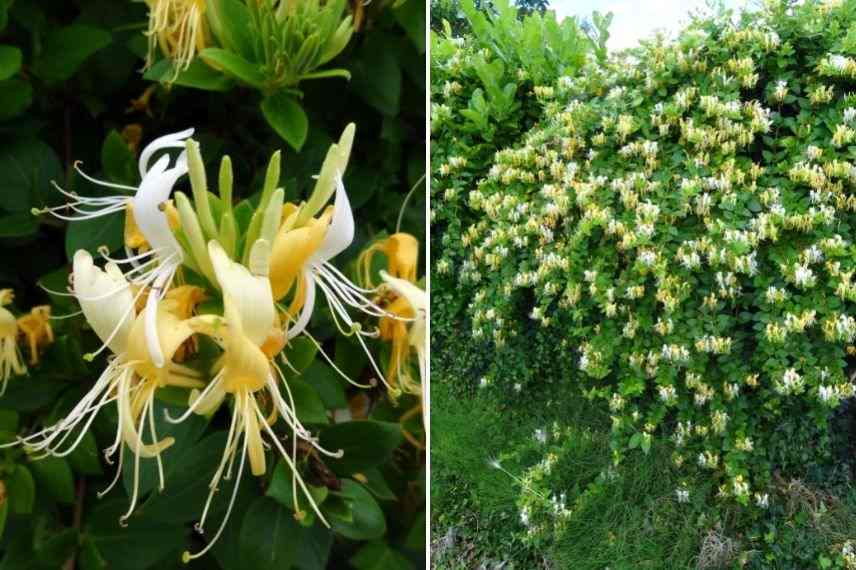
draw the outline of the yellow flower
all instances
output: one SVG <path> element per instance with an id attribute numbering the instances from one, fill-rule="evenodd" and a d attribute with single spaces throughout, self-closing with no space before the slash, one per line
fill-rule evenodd
<path id="1" fill-rule="evenodd" d="M 5 392 L 8 381 L 11 376 L 25 374 L 27 370 L 20 351 L 17 345 L 18 327 L 15 317 L 4 306 L 11 303 L 14 296 L 11 289 L 2 289 L 0 293 L 0 383 L 0 396 Z"/>
<path id="2" fill-rule="evenodd" d="M 70 454 L 80 442 L 101 408 L 113 402 L 117 403 L 119 419 L 114 443 L 104 451 L 108 460 L 119 450 L 117 471 L 113 481 L 100 495 L 106 494 L 118 481 L 126 445 L 134 454 L 133 490 L 129 510 L 119 519 L 122 524 L 133 511 L 137 503 L 141 457 L 157 458 L 160 489 L 165 488 L 160 453 L 175 442 L 172 438 L 157 439 L 154 418 L 154 394 L 158 388 L 169 386 L 194 388 L 203 386 L 196 372 L 171 361 L 175 352 L 193 332 L 186 321 L 177 317 L 178 302 L 169 299 L 157 306 L 156 324 L 158 332 L 159 349 L 167 360 L 166 366 L 157 366 L 150 356 L 150 343 L 147 339 L 148 314 L 136 315 L 135 304 L 136 300 L 126 279 L 116 264 L 108 263 L 103 270 L 95 266 L 90 253 L 80 249 L 73 258 L 73 277 L 74 293 L 89 324 L 104 344 L 96 353 L 108 348 L 114 353 L 98 380 L 66 416 L 55 424 L 10 444 L 21 443 L 38 459 L 49 455 L 60 457 Z M 143 441 L 147 422 L 150 443 Z M 136 297 L 144 293 L 141 287 Z"/>
<path id="3" fill-rule="evenodd" d="M 411 282 L 393 277 L 383 270 L 381 276 L 384 282 L 400 299 L 404 299 L 409 305 L 413 318 L 409 325 L 409 331 L 406 337 L 410 347 L 416 352 L 420 378 L 423 391 L 423 405 L 427 408 L 427 393 L 425 393 L 425 381 L 427 370 L 427 295 L 423 290 Z"/>
<path id="4" fill-rule="evenodd" d="M 49 305 L 40 305 L 32 308 L 29 314 L 23 316 L 17 319 L 17 323 L 20 330 L 26 338 L 30 353 L 30 365 L 36 365 L 39 361 L 39 346 L 44 346 L 53 342 L 54 337 L 52 328 L 50 324 L 51 308 Z"/>
<path id="5" fill-rule="evenodd" d="M 418 240 L 410 234 L 399 232 L 373 244 L 358 257 L 358 263 L 362 284 L 367 287 L 373 287 L 371 276 L 371 265 L 375 252 L 381 252 L 388 258 L 387 270 L 391 276 L 412 282 L 416 281 L 419 246 Z"/>
<path id="6" fill-rule="evenodd" d="M 174 70 L 173 81 L 180 72 L 187 69 L 196 54 L 210 44 L 210 40 L 206 15 L 207 7 L 207 0 L 145 0 L 149 7 L 149 22 L 146 34 L 149 39 L 149 49 L 147 59 L 147 67 L 154 63 L 156 45 L 159 45 L 163 54 L 173 60 Z"/>
<path id="7" fill-rule="evenodd" d="M 294 504 L 298 516 L 302 516 L 297 499 L 297 489 L 299 485 L 319 519 L 326 522 L 295 465 L 298 439 L 302 439 L 327 456 L 340 456 L 323 449 L 298 419 L 286 384 L 287 401 L 280 390 L 277 377 L 283 375 L 273 359 L 285 343 L 277 318 L 269 276 L 270 245 L 260 238 L 254 243 L 249 256 L 249 268 L 232 260 L 217 241 L 208 242 L 208 251 L 218 283 L 223 293 L 224 315 L 202 315 L 191 319 L 190 325 L 195 331 L 211 336 L 225 351 L 214 367 L 214 377 L 203 391 L 192 395 L 189 409 L 181 417 L 170 421 L 181 422 L 192 413 L 212 414 L 228 396 L 233 399 L 232 418 L 221 462 L 210 483 L 210 492 L 197 529 L 202 532 L 212 499 L 228 467 L 238 460 L 238 469 L 228 509 L 218 530 L 202 550 L 193 554 L 185 552 L 182 559 L 186 562 L 204 555 L 218 539 L 228 521 L 247 459 L 253 476 L 263 476 L 267 470 L 262 433 L 266 432 L 271 442 L 294 472 L 293 483 Z M 291 454 L 287 451 L 270 426 L 280 417 L 294 433 Z M 266 404 L 270 407 L 267 417 L 263 408 Z"/>

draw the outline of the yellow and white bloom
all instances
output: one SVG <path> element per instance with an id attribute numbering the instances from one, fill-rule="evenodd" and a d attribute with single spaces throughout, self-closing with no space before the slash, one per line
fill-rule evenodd
<path id="1" fill-rule="evenodd" d="M 372 366 L 380 379 L 385 382 L 384 376 L 367 346 L 364 337 L 378 337 L 378 331 L 364 331 L 349 313 L 349 308 L 376 317 L 401 318 L 381 308 L 370 298 L 378 291 L 357 286 L 331 263 L 331 259 L 346 249 L 353 242 L 355 225 L 351 206 L 341 177 L 337 175 L 331 182 L 335 187 L 335 202 L 316 218 L 311 217 L 300 227 L 300 219 L 305 216 L 307 205 L 297 208 L 288 204 L 284 209 L 284 221 L 273 241 L 271 264 L 271 281 L 275 299 L 280 300 L 293 289 L 292 301 L 286 311 L 286 335 L 289 340 L 301 334 L 307 334 L 306 329 L 314 310 L 317 288 L 323 292 L 336 325 L 342 334 L 355 336 L 367 355 Z M 322 355 L 330 361 L 322 350 Z"/>
<path id="2" fill-rule="evenodd" d="M 407 354 L 402 351 L 399 356 L 390 363 L 397 385 L 403 390 L 410 393 L 417 393 L 421 384 L 424 411 L 428 406 L 428 398 L 426 378 L 427 372 L 427 294 L 415 284 L 407 280 L 393 277 L 383 270 L 381 276 L 386 286 L 394 292 L 397 296 L 395 303 L 404 302 L 410 307 L 407 316 L 411 318 L 406 338 L 408 345 L 416 354 L 419 373 L 419 385 L 410 376 Z M 402 340 L 400 336 L 403 331 L 399 329 L 393 331 L 393 350 L 395 359 L 396 341 L 401 344 Z M 392 326 L 398 327 L 404 324 L 399 321 Z M 382 322 L 381 327 L 382 335 L 386 325 Z"/>
<path id="3" fill-rule="evenodd" d="M 324 450 L 298 419 L 287 383 L 283 382 L 287 399 L 283 395 L 279 383 L 282 373 L 274 359 L 286 342 L 278 321 L 269 277 L 270 245 L 260 238 L 253 244 L 249 258 L 249 268 L 232 260 L 217 241 L 209 241 L 209 254 L 224 299 L 224 315 L 203 315 L 192 318 L 189 325 L 196 331 L 211 336 L 223 349 L 223 355 L 215 365 L 215 375 L 203 392 L 194 394 L 187 412 L 172 422 L 184 421 L 191 413 L 210 414 L 229 396 L 233 402 L 232 418 L 222 459 L 210 483 L 210 493 L 197 528 L 202 533 L 212 499 L 218 488 L 221 480 L 230 478 L 232 467 L 237 459 L 238 469 L 227 512 L 219 528 L 205 548 L 194 554 L 186 552 L 183 557 L 186 562 L 201 556 L 216 542 L 228 521 L 247 458 L 252 475 L 261 476 L 267 471 L 262 433 L 266 432 L 270 441 L 294 472 L 294 502 L 298 515 L 297 486 L 301 488 L 315 513 L 326 524 L 324 518 L 295 465 L 298 439 L 307 442 L 320 452 L 333 457 L 342 455 Z M 291 452 L 287 451 L 271 426 L 280 416 L 293 433 Z"/>
<path id="4" fill-rule="evenodd" d="M 193 332 L 186 320 L 181 320 L 172 313 L 170 301 L 158 306 L 157 322 L 161 350 L 170 360 L 168 366 L 159 367 L 152 362 L 146 340 L 146 316 L 136 314 L 135 298 L 127 281 L 116 264 L 108 263 L 104 269 L 98 268 L 88 252 L 79 249 L 73 259 L 73 277 L 74 293 L 88 322 L 103 343 L 99 352 L 106 347 L 113 353 L 106 368 L 90 390 L 66 416 L 57 423 L 31 435 L 19 439 L 36 458 L 51 456 L 61 457 L 70 454 L 80 442 L 101 408 L 112 403 L 117 402 L 119 419 L 114 443 L 104 451 L 108 462 L 119 451 L 117 472 L 112 482 L 100 495 L 106 494 L 117 483 L 121 470 L 122 460 L 126 445 L 134 454 L 134 486 L 129 509 L 121 518 L 122 523 L 134 511 L 138 497 L 140 458 L 154 458 L 158 461 L 160 489 L 165 486 L 160 453 L 175 442 L 172 438 L 158 439 L 154 419 L 154 396 L 156 389 L 167 385 L 192 388 L 204 386 L 195 371 L 172 362 L 172 356 L 178 348 Z M 144 442 L 146 428 L 149 432 L 149 443 Z"/>
<path id="5" fill-rule="evenodd" d="M 167 149 L 185 149 L 185 141 L 193 134 L 193 128 L 183 131 L 160 137 L 145 147 L 139 158 L 140 184 L 137 188 L 98 180 L 86 175 L 76 166 L 79 173 L 88 180 L 101 186 L 127 192 L 134 192 L 134 196 L 120 195 L 101 197 L 85 197 L 64 190 L 55 185 L 62 194 L 73 200 L 65 205 L 41 210 L 36 213 L 49 213 L 61 219 L 73 222 L 101 217 L 123 211 L 127 212 L 126 230 L 134 227 L 145 240 L 134 239 L 136 231 L 126 232 L 127 259 L 114 259 L 103 253 L 106 259 L 116 264 L 128 264 L 133 267 L 124 274 L 129 283 L 141 288 L 150 288 L 146 306 L 146 338 L 151 357 L 156 366 L 161 367 L 166 361 L 157 337 L 158 329 L 155 323 L 158 301 L 162 299 L 184 259 L 183 251 L 172 231 L 166 205 L 176 181 L 188 172 L 187 152 L 183 150 L 170 167 L 171 157 L 166 153 L 151 165 L 151 160 L 156 152 Z M 131 247 L 139 249 L 137 254 Z"/>
<path id="6" fill-rule="evenodd" d="M 10 311 L 4 307 L 12 302 L 14 296 L 11 289 L 2 289 L 0 293 L 0 396 L 5 392 L 8 381 L 13 375 L 21 375 L 26 373 L 27 369 L 17 344 L 18 328 L 17 321 Z"/>
<path id="7" fill-rule="evenodd" d="M 207 9 L 207 0 L 145 0 L 149 7 L 149 20 L 147 33 L 149 44 L 146 66 L 151 66 L 154 62 L 156 46 L 159 46 L 164 55 L 173 59 L 174 75 L 188 68 L 196 53 L 206 47 L 210 42 L 206 13 Z"/>

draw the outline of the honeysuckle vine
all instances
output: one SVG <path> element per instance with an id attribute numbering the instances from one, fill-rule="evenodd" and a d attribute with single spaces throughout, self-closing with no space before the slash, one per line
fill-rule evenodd
<path id="1" fill-rule="evenodd" d="M 499 353 L 512 350 L 525 328 L 537 327 L 572 358 L 575 378 L 590 398 L 602 402 L 612 417 L 615 462 L 633 449 L 650 450 L 655 439 L 672 447 L 675 466 L 711 473 L 719 497 L 763 509 L 769 506 L 770 475 L 788 443 L 776 438 L 778 426 L 789 417 L 804 418 L 797 431 L 810 440 L 828 433 L 830 417 L 842 402 L 854 396 L 851 360 L 856 331 L 853 314 L 853 188 L 856 170 L 851 157 L 856 101 L 849 89 L 856 65 L 843 51 L 853 15 L 852 2 L 807 2 L 800 5 L 771 2 L 734 20 L 724 15 L 697 19 L 672 42 L 658 37 L 601 65 L 590 62 L 576 75 L 530 89 L 544 110 L 540 122 L 512 147 L 498 149 L 485 165 L 471 163 L 481 147 L 460 137 L 434 169 L 432 217 L 445 223 L 444 256 L 435 262 L 436 274 L 468 292 L 472 338 L 490 344 Z M 471 81 L 472 69 L 492 56 L 449 41 L 438 52 L 442 85 L 432 109 L 432 130 L 438 137 L 456 130 L 467 106 L 463 85 Z M 471 178 L 483 166 L 484 177 Z"/>
<path id="2" fill-rule="evenodd" d="M 357 285 L 331 262 L 353 243 L 356 224 L 343 180 L 356 130 L 350 124 L 329 150 L 308 200 L 297 204 L 284 202 L 284 190 L 278 187 L 281 154 L 275 152 L 268 166 L 259 202 L 250 219 L 239 224 L 232 202 L 233 178 L 230 157 L 224 157 L 219 169 L 217 195 L 210 193 L 200 148 L 190 129 L 157 138 L 143 149 L 139 158 L 140 185 L 134 187 L 93 179 L 75 164 L 78 174 L 105 190 L 105 195 L 89 197 L 55 187 L 69 202 L 33 212 L 73 223 L 125 213 L 124 258 L 99 248 L 103 268 L 85 249 L 75 252 L 69 290 L 49 292 L 75 299 L 102 345 L 85 357 L 90 361 L 106 350 L 108 363 L 95 382 L 64 417 L 1 446 L 22 446 L 32 459 L 67 456 L 77 448 L 102 409 L 114 405 L 118 416 L 114 441 L 103 453 L 110 464 L 118 453 L 114 479 L 99 495 L 110 492 L 130 464 L 130 501 L 119 522 L 125 524 L 141 500 L 141 466 L 144 459 L 156 462 L 159 490 L 169 485 L 160 454 L 175 443 L 174 437 L 158 437 L 155 410 L 159 389 L 187 390 L 187 408 L 176 417 L 166 414 L 167 422 L 182 423 L 195 414 L 210 416 L 223 407 L 229 410 L 229 427 L 221 458 L 209 484 L 209 494 L 196 526 L 208 543 L 196 553 L 184 552 L 184 562 L 203 556 L 215 544 L 228 523 L 246 466 L 256 478 L 268 473 L 267 450 L 272 449 L 292 472 L 292 501 L 297 519 L 306 518 L 305 504 L 323 525 L 330 525 L 302 474 L 297 457 L 305 452 L 332 459 L 342 458 L 342 449 L 326 449 L 302 420 L 285 372 L 296 373 L 284 352 L 297 337 L 308 337 L 336 372 L 357 387 L 368 388 L 382 382 L 395 399 L 402 389 L 418 395 L 425 378 L 426 298 L 415 282 L 419 242 L 405 233 L 389 239 L 405 244 L 398 253 L 385 249 L 393 277 L 382 271 L 382 283 Z M 16 321 L 7 308 L 0 308 L 0 371 L 3 382 L 27 370 L 18 343 L 23 337 L 37 364 L 39 348 L 52 339 L 48 308 L 38 307 Z M 310 332 L 319 288 L 338 332 L 358 339 L 378 380 L 362 384 L 342 371 Z M 226 513 L 212 535 L 206 531 L 212 500 L 225 481 L 232 481 Z M 202 367 L 193 359 L 203 336 L 213 342 L 220 354 L 209 367 Z M 378 367 L 369 342 L 391 342 L 393 357 L 386 375 Z M 12 301 L 11 291 L 0 294 L 3 306 Z M 174 188 L 189 183 L 192 197 Z"/>

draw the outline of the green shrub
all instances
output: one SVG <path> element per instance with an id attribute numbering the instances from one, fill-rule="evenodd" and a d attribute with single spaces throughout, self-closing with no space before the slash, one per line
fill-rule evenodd
<path id="1" fill-rule="evenodd" d="M 446 199 L 433 213 L 446 224 L 437 271 L 465 300 L 474 338 L 485 342 L 501 358 L 532 363 L 517 341 L 539 324 L 549 351 L 574 359 L 575 381 L 612 411 L 613 459 L 618 463 L 630 448 L 648 452 L 655 438 L 673 442 L 673 463 L 711 475 L 718 496 L 766 507 L 771 472 L 822 460 L 832 412 L 855 392 L 846 368 L 856 333 L 853 242 L 854 210 L 856 99 L 848 93 L 856 76 L 856 2 L 780 2 L 732 19 L 730 13 L 695 18 L 673 43 L 657 38 L 600 66 L 590 60 L 577 74 L 531 89 L 544 106 L 544 117 L 520 141 L 497 153 L 485 176 L 479 137 L 456 134 L 454 153 L 465 161 L 445 160 L 455 179 L 446 183 L 442 166 L 433 170 Z M 498 368 L 493 374 L 498 382 L 514 382 Z"/>

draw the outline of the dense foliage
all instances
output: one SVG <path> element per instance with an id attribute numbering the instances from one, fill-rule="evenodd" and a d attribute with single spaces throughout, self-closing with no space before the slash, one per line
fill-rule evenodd
<path id="1" fill-rule="evenodd" d="M 424 240 L 424 219 L 419 180 L 424 170 L 424 9 L 414 0 L 389 4 L 303 3 L 297 14 L 286 10 L 287 2 L 122 2 L 83 0 L 74 2 L 0 2 L 0 248 L 4 261 L 0 274 L 1 297 L 0 324 L 4 364 L 19 344 L 27 371 L 3 369 L 7 389 L 0 399 L 0 430 L 4 441 L 35 432 L 68 416 L 114 358 L 88 356 L 102 344 L 74 300 L 43 290 L 66 291 L 73 256 L 78 250 L 124 257 L 123 248 L 137 238 L 122 209 L 92 220 L 69 223 L 30 211 L 60 206 L 68 200 L 51 183 L 81 195 L 107 198 L 117 193 L 87 181 L 75 168 L 110 183 L 138 186 L 137 158 L 148 143 L 162 135 L 195 126 L 208 179 L 219 238 L 242 252 L 256 212 L 272 195 L 297 205 L 309 197 L 329 148 L 350 122 L 358 126 L 344 180 L 356 221 L 355 241 L 333 261 L 339 269 L 354 277 L 357 254 L 399 230 Z M 284 349 L 292 369 L 285 370 L 299 420 L 329 448 L 342 448 L 351 459 L 336 460 L 299 448 L 297 468 L 333 528 L 312 517 L 295 518 L 302 509 L 293 502 L 291 470 L 272 444 L 263 473 L 244 477 L 227 528 L 209 555 L 189 565 L 201 568 L 419 567 L 424 555 L 424 454 L 418 395 L 404 394 L 392 402 L 382 384 L 367 390 L 346 384 L 307 340 L 298 337 Z M 229 432 L 230 403 L 211 416 L 193 415 L 175 426 L 165 419 L 185 412 L 189 391 L 160 388 L 151 404 L 157 435 L 176 442 L 161 453 L 167 486 L 160 493 L 154 459 L 143 459 L 137 507 L 124 528 L 118 524 L 135 486 L 132 453 L 109 465 L 99 452 L 113 444 L 118 419 L 115 406 L 104 406 L 69 456 L 42 458 L 22 445 L 0 449 L 0 565 L 4 568 L 180 568 L 182 550 L 200 551 L 223 518 L 233 486 L 229 481 L 214 498 L 204 535 L 194 532 Z M 318 304 L 309 327 L 335 365 L 362 382 L 378 376 L 356 339 L 338 334 L 330 311 Z M 165 4 L 206 7 L 187 22 L 198 27 L 200 41 L 184 45 L 149 16 Z M 216 286 L 185 266 L 182 278 L 207 288 L 208 299 L 196 312 L 223 314 Z M 187 365 L 206 375 L 216 356 L 201 338 L 200 354 Z M 369 350 L 384 368 L 391 352 L 386 337 L 368 340 Z M 313 10 L 326 11 L 325 38 L 312 36 Z M 308 64 L 290 69 L 294 49 L 310 42 Z M 270 420 L 289 448 L 296 435 Z M 272 153 L 282 148 L 281 168 L 267 168 Z M 230 155 L 233 175 L 223 178 L 222 155 Z M 389 262 L 385 249 L 374 261 L 374 272 Z M 122 480 L 102 498 L 119 466 Z M 258 31 L 288 27 L 275 39 Z M 223 190 L 227 177 L 234 182 L 230 200 Z M 218 10 L 241 16 L 216 21 Z M 187 177 L 176 188 L 190 196 Z M 417 187 L 398 219 L 407 193 Z"/>
<path id="2" fill-rule="evenodd" d="M 835 410 L 854 393 L 848 362 L 856 332 L 852 311 L 854 142 L 855 101 L 849 93 L 854 75 L 856 2 L 767 2 L 763 10 L 695 18 L 674 42 L 658 38 L 600 63 L 595 58 L 526 86 L 530 119 L 500 143 L 489 143 L 495 122 L 468 131 L 467 109 L 481 103 L 469 69 L 503 57 L 502 49 L 481 52 L 477 32 L 474 42 L 448 40 L 433 68 L 432 93 L 440 102 L 432 107 L 433 221 L 441 232 L 434 267 L 435 350 L 440 350 L 453 323 L 467 321 L 484 362 L 482 383 L 518 392 L 549 367 L 571 378 L 612 416 L 612 453 L 616 464 L 633 448 L 646 453 L 660 440 L 672 450 L 671 459 L 687 476 L 701 474 L 712 486 L 679 485 L 674 494 L 682 503 L 700 492 L 764 510 L 772 504 L 773 473 L 803 473 L 826 456 Z M 510 92 L 530 75 L 524 59 Z"/>

